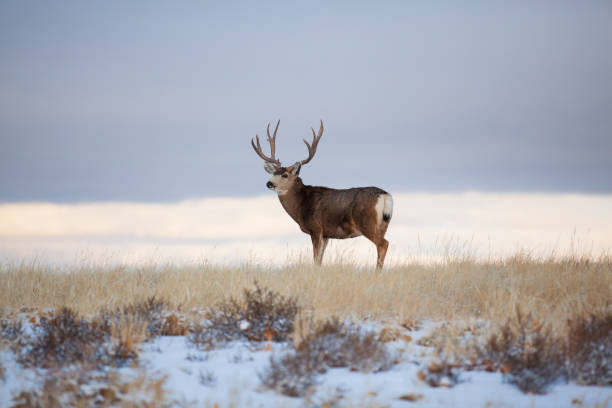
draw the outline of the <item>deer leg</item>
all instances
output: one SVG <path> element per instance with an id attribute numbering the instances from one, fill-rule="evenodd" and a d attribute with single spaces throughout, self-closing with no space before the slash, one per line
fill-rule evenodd
<path id="1" fill-rule="evenodd" d="M 319 264 L 321 264 L 329 239 L 327 238 L 322 238 L 322 242 L 319 255 Z"/>
<path id="2" fill-rule="evenodd" d="M 380 242 L 376 243 L 378 256 L 377 259 L 377 270 L 378 270 L 382 269 L 384 262 L 389 243 L 386 239 L 382 238 Z"/>
<path id="3" fill-rule="evenodd" d="M 389 243 L 384 237 L 386 230 L 386 225 L 383 225 L 383 228 L 362 228 L 362 232 L 364 236 L 376 245 L 377 251 L 377 262 L 376 267 L 378 270 L 382 269 L 387 251 Z"/>
<path id="4" fill-rule="evenodd" d="M 325 248 L 324 247 L 324 241 L 323 237 L 319 234 L 313 233 L 312 235 L 311 233 L 311 238 L 313 246 L 313 255 L 314 263 L 317 265 L 321 265 L 323 252 Z"/>

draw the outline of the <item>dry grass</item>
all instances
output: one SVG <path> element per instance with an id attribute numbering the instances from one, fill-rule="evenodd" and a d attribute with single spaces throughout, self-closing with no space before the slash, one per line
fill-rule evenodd
<path id="1" fill-rule="evenodd" d="M 123 316 L 113 322 L 111 328 L 111 335 L 114 352 L 114 357 L 122 361 L 126 361 L 137 357 L 139 352 L 141 343 L 147 339 L 147 322 L 132 316 Z"/>
<path id="2" fill-rule="evenodd" d="M 240 267 L 218 267 L 207 265 L 188 267 L 159 266 L 122 268 L 79 267 L 67 270 L 34 264 L 0 266 L 0 309 L 17 311 L 24 305 L 39 309 L 69 307 L 80 314 L 91 315 L 102 309 L 114 309 L 154 297 L 168 300 L 170 308 L 186 310 L 208 308 L 231 297 L 239 298 L 243 289 L 257 280 L 261 286 L 290 297 L 297 297 L 305 308 L 321 318 L 336 316 L 383 318 L 387 317 L 448 319 L 476 317 L 492 320 L 504 320 L 512 314 L 514 305 L 519 304 L 524 311 L 549 322 L 563 322 L 577 311 L 587 313 L 593 310 L 609 307 L 612 296 L 612 258 L 608 256 L 592 259 L 573 256 L 562 259 L 536 259 L 522 253 L 508 259 L 479 263 L 468 256 L 458 256 L 443 263 L 433 264 L 412 263 L 389 268 L 379 272 L 350 265 L 334 264 L 317 268 L 309 263 L 290 265 L 284 268 L 273 268 L 244 265 Z"/>
<path id="3" fill-rule="evenodd" d="M 507 380 L 527 392 L 543 393 L 554 380 L 564 377 L 584 384 L 611 385 L 610 363 L 612 341 L 612 258 L 533 259 L 522 254 L 495 262 L 477 262 L 466 256 L 438 264 L 410 264 L 389 268 L 381 272 L 340 264 L 319 268 L 309 265 L 290 265 L 282 270 L 245 265 L 239 268 L 196 267 L 102 268 L 83 268 L 64 271 L 40 266 L 0 266 L 0 343 L 20 350 L 21 364 L 53 369 L 79 362 L 83 367 L 104 364 L 115 366 L 138 359 L 139 344 L 158 335 L 190 335 L 191 340 L 207 349 L 229 340 L 268 341 L 293 340 L 293 351 L 271 358 L 269 368 L 261 377 L 264 385 L 287 395 L 304 396 L 316 385 L 318 375 L 332 367 L 346 367 L 355 371 L 381 371 L 389 368 L 396 360 L 386 351 L 385 343 L 402 337 L 399 329 L 388 328 L 370 334 L 351 324 L 349 319 L 392 318 L 407 330 L 416 326 L 414 322 L 425 318 L 448 321 L 418 343 L 432 347 L 437 360 L 419 372 L 419 379 L 433 386 L 452 386 L 459 380 L 454 370 L 459 368 L 502 372 Z M 24 344 L 20 323 L 25 316 L 39 333 Z M 75 380 L 57 381 L 51 377 L 42 389 L 70 390 Z M 21 394 L 26 405 L 33 401 L 45 405 L 46 392 Z M 202 373 L 201 380 L 204 385 L 214 382 L 213 373 Z M 185 317 L 191 310 L 201 323 L 186 323 Z M 154 387 L 161 396 L 161 381 Z"/>

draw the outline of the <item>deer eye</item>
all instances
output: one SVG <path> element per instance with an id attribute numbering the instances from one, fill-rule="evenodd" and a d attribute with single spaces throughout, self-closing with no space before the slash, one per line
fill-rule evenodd
<path id="1" fill-rule="evenodd" d="M 288 178 L 288 175 L 287 174 L 283 174 L 282 177 L 283 178 Z"/>

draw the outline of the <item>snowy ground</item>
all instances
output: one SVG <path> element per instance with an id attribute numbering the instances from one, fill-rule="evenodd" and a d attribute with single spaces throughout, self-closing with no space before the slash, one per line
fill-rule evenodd
<path id="1" fill-rule="evenodd" d="M 522 393 L 518 388 L 503 381 L 502 374 L 477 371 L 459 371 L 459 383 L 451 387 L 432 387 L 419 380 L 417 373 L 431 362 L 431 350 L 415 342 L 430 331 L 434 325 L 429 323 L 418 330 L 405 332 L 411 337 L 386 343 L 390 350 L 398 356 L 398 362 L 391 370 L 377 373 L 353 372 L 346 368 L 335 368 L 320 376 L 319 381 L 312 394 L 304 398 L 293 398 L 280 395 L 262 386 L 259 374 L 267 367 L 271 355 L 279 355 L 290 348 L 286 343 L 258 343 L 234 342 L 225 347 L 209 351 L 198 350 L 183 336 L 159 336 L 143 345 L 139 357 L 139 367 L 125 367 L 118 370 L 122 376 L 130 377 L 145 369 L 148 376 L 160 377 L 167 374 L 165 387 L 174 406 L 247 407 L 315 407 L 352 406 L 375 407 L 381 406 L 398 407 L 576 407 L 606 407 L 612 399 L 612 388 L 559 383 L 552 385 L 546 395 L 530 395 Z M 12 405 L 12 396 L 21 390 L 36 387 L 40 380 L 32 369 L 23 369 L 16 361 L 13 353 L 5 350 L 0 352 L 0 362 L 4 368 L 4 380 L 0 380 L 0 408 Z"/>

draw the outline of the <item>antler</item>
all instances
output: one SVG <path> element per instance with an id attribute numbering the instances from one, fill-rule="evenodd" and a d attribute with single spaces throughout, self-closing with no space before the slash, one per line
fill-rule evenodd
<path id="1" fill-rule="evenodd" d="M 324 129 L 323 124 L 321 119 L 320 128 L 317 135 L 311 126 L 313 137 L 312 145 L 310 144 L 304 139 L 303 140 L 306 145 L 308 149 L 309 156 L 304 160 L 297 162 L 301 165 L 307 164 L 314 156 L 316 152 L 319 140 L 321 139 Z"/>
<path id="2" fill-rule="evenodd" d="M 251 141 L 252 146 L 255 151 L 261 158 L 267 162 L 271 163 L 278 167 L 281 167 L 281 164 L 279 160 L 275 158 L 275 140 L 280 121 L 279 119 L 276 126 L 272 137 L 270 137 L 270 133 L 269 131 L 270 125 L 268 122 L 267 129 L 267 139 L 270 145 L 271 151 L 271 157 L 267 157 L 262 151 L 258 135 L 256 135 L 256 145 L 253 139 Z"/>

